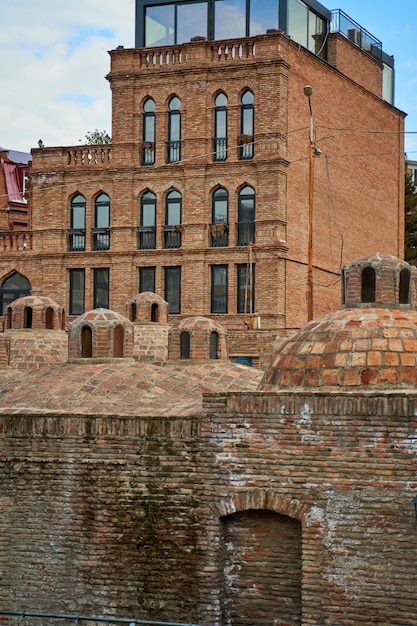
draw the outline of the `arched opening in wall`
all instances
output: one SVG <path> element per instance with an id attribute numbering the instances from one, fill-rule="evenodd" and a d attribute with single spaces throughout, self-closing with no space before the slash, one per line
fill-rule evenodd
<path id="1" fill-rule="evenodd" d="M 137 306 L 135 302 L 132 302 L 130 306 L 130 314 L 129 318 L 131 322 L 136 322 L 137 310 Z"/>
<path id="2" fill-rule="evenodd" d="M 0 315 L 3 315 L 4 310 L 10 303 L 19 298 L 30 295 L 31 287 L 30 282 L 25 277 L 18 273 L 16 271 L 3 281 L 0 290 Z"/>
<path id="3" fill-rule="evenodd" d="M 361 303 L 374 303 L 376 298 L 376 274 L 374 268 L 370 266 L 366 266 L 362 271 L 361 278 Z"/>
<path id="4" fill-rule="evenodd" d="M 399 304 L 409 304 L 410 287 L 411 273 L 407 268 L 401 269 L 399 280 Z"/>
<path id="5" fill-rule="evenodd" d="M 219 345 L 219 335 L 216 331 L 212 331 L 210 335 L 210 359 L 218 359 Z"/>
<path id="6" fill-rule="evenodd" d="M 25 307 L 24 312 L 24 328 L 27 329 L 31 329 L 32 327 L 33 313 L 33 311 L 31 307 Z"/>
<path id="7" fill-rule="evenodd" d="M 84 326 L 81 331 L 81 358 L 92 358 L 92 329 L 88 326 Z"/>
<path id="8" fill-rule="evenodd" d="M 153 303 L 151 307 L 151 322 L 159 322 L 159 308 L 158 304 L 154 303 Z"/>
<path id="9" fill-rule="evenodd" d="M 12 327 L 12 310 L 9 306 L 7 309 L 6 328 L 11 329 Z"/>
<path id="10" fill-rule="evenodd" d="M 265 510 L 250 510 L 228 516 L 221 519 L 220 563 L 222 584 L 221 597 L 222 624 L 242 625 L 247 624 L 253 626 L 276 623 L 297 626 L 301 625 L 302 537 L 301 523 L 289 517 Z"/>
<path id="11" fill-rule="evenodd" d="M 113 349 L 113 358 L 122 358 L 124 355 L 123 349 L 124 339 L 124 329 L 122 325 L 118 325 L 114 328 Z"/>
<path id="12" fill-rule="evenodd" d="M 190 359 L 190 336 L 189 332 L 185 331 L 183 331 L 180 335 L 180 357 L 182 360 L 186 360 Z"/>
<path id="13" fill-rule="evenodd" d="M 52 308 L 53 307 L 48 307 L 45 312 L 45 328 L 48 329 L 53 329 L 54 327 L 54 312 Z"/>

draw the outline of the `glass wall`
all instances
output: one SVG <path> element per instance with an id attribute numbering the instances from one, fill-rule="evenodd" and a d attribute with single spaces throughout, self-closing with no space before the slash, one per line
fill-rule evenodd
<path id="1" fill-rule="evenodd" d="M 215 5 L 214 35 L 214 39 L 218 40 L 230 38 L 246 37 L 246 0 L 216 0 Z"/>
<path id="2" fill-rule="evenodd" d="M 178 5 L 177 10 L 176 22 L 177 26 L 177 42 L 187 42 L 196 36 L 200 36 L 207 37 L 208 9 L 208 2 L 194 2 L 196 3 L 188 4 Z"/>
<path id="3" fill-rule="evenodd" d="M 268 29 L 279 29 L 278 10 L 279 2 L 276 0 L 251 0 L 250 7 L 250 35 L 252 36 L 266 33 Z"/>
<path id="4" fill-rule="evenodd" d="M 322 35 L 327 32 L 327 25 L 332 14 L 325 7 L 315 0 L 179 0 L 175 2 L 168 0 L 137 0 L 136 47 L 179 44 L 190 41 L 193 37 L 200 36 L 218 40 L 250 36 L 266 33 L 270 29 L 278 29 L 289 34 L 298 42 L 316 53 L 323 45 Z"/>

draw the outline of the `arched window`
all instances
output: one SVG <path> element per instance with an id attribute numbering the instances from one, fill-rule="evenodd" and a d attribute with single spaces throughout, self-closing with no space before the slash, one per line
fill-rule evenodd
<path id="1" fill-rule="evenodd" d="M 190 336 L 189 332 L 185 331 L 182 331 L 180 335 L 180 357 L 182 360 L 186 360 L 190 359 Z"/>
<path id="2" fill-rule="evenodd" d="M 219 93 L 215 99 L 215 108 L 214 131 L 213 151 L 214 155 L 214 161 L 225 161 L 227 157 L 227 104 L 228 100 L 226 95 L 223 93 Z"/>
<path id="3" fill-rule="evenodd" d="M 229 227 L 228 222 L 228 192 L 223 188 L 219 188 L 213 193 L 212 200 L 212 213 L 211 236 L 211 247 L 223 247 L 228 246 L 229 241 L 228 238 L 228 231 Z"/>
<path id="4" fill-rule="evenodd" d="M 254 155 L 254 94 L 248 90 L 242 94 L 241 99 L 240 135 L 239 142 L 240 145 L 239 150 L 239 159 L 243 160 L 252 159 Z"/>
<path id="5" fill-rule="evenodd" d="M 30 295 L 31 289 L 30 282 L 25 277 L 15 271 L 14 273 L 4 280 L 0 289 L 0 314 L 3 315 L 6 308 L 10 303 L 19 298 Z"/>
<path id="6" fill-rule="evenodd" d="M 27 329 L 31 329 L 32 327 L 33 315 L 33 311 L 32 307 L 25 307 L 24 310 L 24 328 Z"/>
<path id="7" fill-rule="evenodd" d="M 135 322 L 136 320 L 137 310 L 137 306 L 135 302 L 132 302 L 130 308 L 130 320 L 131 322 Z"/>
<path id="8" fill-rule="evenodd" d="M 92 329 L 88 326 L 84 326 L 81 331 L 81 354 L 82 358 L 92 358 Z"/>
<path id="9" fill-rule="evenodd" d="M 69 240 L 69 251 L 85 251 L 86 233 L 85 217 L 86 215 L 86 200 L 81 194 L 77 194 L 71 201 L 70 219 Z"/>
<path id="10" fill-rule="evenodd" d="M 94 250 L 108 250 L 110 246 L 110 197 L 103 193 L 98 195 L 95 201 L 95 226 L 93 230 L 93 239 L 94 241 L 93 246 Z"/>
<path id="11" fill-rule="evenodd" d="M 238 214 L 237 237 L 237 246 L 246 246 L 251 242 L 255 242 L 255 192 L 253 188 L 249 186 L 246 186 L 240 190 L 238 197 Z"/>
<path id="12" fill-rule="evenodd" d="M 411 275 L 410 271 L 406 268 L 401 270 L 399 280 L 399 304 L 409 304 L 410 281 Z"/>
<path id="13" fill-rule="evenodd" d="M 139 249 L 156 249 L 156 195 L 150 191 L 141 196 L 140 218 L 139 235 Z"/>
<path id="14" fill-rule="evenodd" d="M 152 303 L 151 310 L 151 322 L 159 322 L 159 308 L 157 303 Z"/>
<path id="15" fill-rule="evenodd" d="M 53 307 L 47 307 L 46 311 L 45 312 L 45 328 L 48 329 L 53 329 L 54 327 L 54 312 L 52 308 Z"/>
<path id="16" fill-rule="evenodd" d="M 217 332 L 213 331 L 210 335 L 210 359 L 218 359 L 219 341 L 219 336 Z"/>
<path id="17" fill-rule="evenodd" d="M 142 161 L 142 165 L 153 165 L 155 162 L 155 146 L 156 128 L 155 107 L 155 103 L 152 98 L 148 98 L 143 105 L 143 142 Z"/>
<path id="18" fill-rule="evenodd" d="M 180 224 L 181 226 L 182 214 L 182 196 L 178 191 L 174 190 L 169 193 L 166 198 L 166 219 L 164 229 L 164 248 L 179 248 L 182 242 Z"/>
<path id="19" fill-rule="evenodd" d="M 117 325 L 114 329 L 113 346 L 113 358 L 122 358 L 123 356 L 124 333 L 124 329 L 121 325 Z"/>
<path id="20" fill-rule="evenodd" d="M 180 114 L 181 101 L 177 96 L 173 96 L 169 102 L 168 109 L 169 109 L 168 118 L 168 131 L 167 154 L 167 163 L 175 163 L 181 161 L 181 112 Z"/>
<path id="21" fill-rule="evenodd" d="M 376 298 L 376 274 L 374 268 L 370 266 L 366 266 L 362 271 L 361 278 L 361 303 L 374 303 Z"/>

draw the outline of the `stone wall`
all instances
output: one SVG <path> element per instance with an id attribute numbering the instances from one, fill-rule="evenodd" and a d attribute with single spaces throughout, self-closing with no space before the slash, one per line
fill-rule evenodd
<path id="1" fill-rule="evenodd" d="M 369 624 L 417 626 L 413 598 L 417 574 L 416 521 L 412 501 L 417 489 L 415 466 L 417 395 L 370 395 L 279 394 L 269 393 L 205 395 L 205 415 L 186 418 L 129 418 L 42 414 L 2 414 L 0 425 L 0 592 L 5 608 L 96 614 L 134 615 L 139 618 L 212 624 L 281 624 L 311 626 L 354 626 Z"/>

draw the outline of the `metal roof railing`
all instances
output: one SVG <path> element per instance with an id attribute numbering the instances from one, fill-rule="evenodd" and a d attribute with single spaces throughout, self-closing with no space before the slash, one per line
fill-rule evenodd
<path id="1" fill-rule="evenodd" d="M 135 618 L 129 618 L 105 616 L 89 616 L 78 614 L 58 614 L 38 612 L 28 611 L 18 611 L 0 610 L 0 616 L 13 616 L 17 618 L 17 626 L 21 625 L 26 618 L 57 620 L 69 622 L 74 626 L 88 622 L 98 624 L 127 624 L 130 626 L 142 625 L 143 626 L 202 626 L 196 624 L 143 620 Z M 44 622 L 40 624 L 43 626 Z"/>

